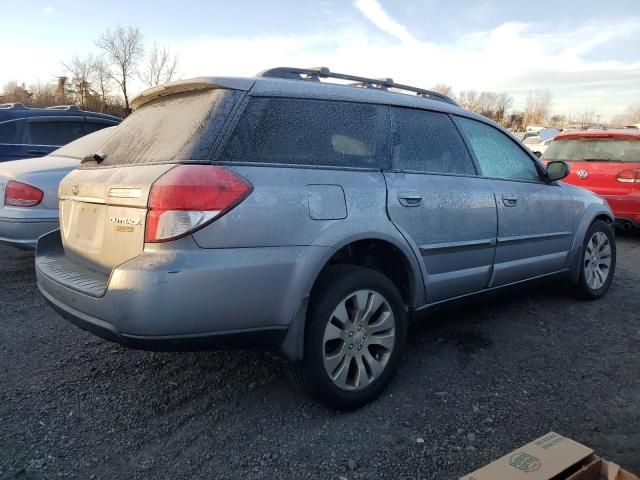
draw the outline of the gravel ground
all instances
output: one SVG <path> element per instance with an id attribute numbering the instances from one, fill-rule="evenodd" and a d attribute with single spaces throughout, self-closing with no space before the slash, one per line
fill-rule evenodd
<path id="1" fill-rule="evenodd" d="M 0 478 L 135 478 L 350 479 L 400 478 L 455 479 L 552 430 L 576 439 L 633 471 L 640 471 L 640 235 L 619 238 L 618 269 L 610 294 L 598 302 L 583 302 L 572 299 L 561 285 L 534 287 L 464 307 L 449 308 L 414 326 L 400 372 L 380 400 L 354 413 L 341 414 L 323 408 L 289 386 L 280 360 L 266 354 L 249 352 L 155 353 L 128 350 L 79 330 L 56 315 L 38 293 L 32 268 L 33 254 L 0 246 Z"/>

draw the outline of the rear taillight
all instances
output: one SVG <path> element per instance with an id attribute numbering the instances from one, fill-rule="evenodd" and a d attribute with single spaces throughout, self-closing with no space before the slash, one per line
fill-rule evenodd
<path id="1" fill-rule="evenodd" d="M 150 243 L 171 241 L 190 234 L 226 213 L 247 197 L 252 190 L 252 185 L 245 179 L 222 167 L 206 165 L 182 165 L 172 169 L 157 180 L 152 186 L 149 198 L 145 232 L 145 241 Z"/>
<path id="2" fill-rule="evenodd" d="M 11 180 L 6 185 L 4 203 L 9 206 L 28 207 L 36 206 L 42 201 L 44 194 L 42 190 L 27 184 Z"/>
<path id="3" fill-rule="evenodd" d="M 640 183 L 640 169 L 629 169 L 618 172 L 616 176 L 616 180 L 623 183 Z"/>

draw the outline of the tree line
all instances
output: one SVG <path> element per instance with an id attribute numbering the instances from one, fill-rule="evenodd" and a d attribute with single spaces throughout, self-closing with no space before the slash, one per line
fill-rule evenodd
<path id="1" fill-rule="evenodd" d="M 170 48 L 153 43 L 149 49 L 145 51 L 143 35 L 138 27 L 119 27 L 108 29 L 95 39 L 94 43 L 98 50 L 98 54 L 73 55 L 70 59 L 61 62 L 66 74 L 59 76 L 56 83 L 46 83 L 38 82 L 29 86 L 15 81 L 6 82 L 0 97 L 2 103 L 19 102 L 29 106 L 44 107 L 62 104 L 76 104 L 83 109 L 116 115 L 124 117 L 130 113 L 131 83 L 137 78 L 147 86 L 151 87 L 174 80 L 178 74 L 178 55 L 171 52 Z"/>

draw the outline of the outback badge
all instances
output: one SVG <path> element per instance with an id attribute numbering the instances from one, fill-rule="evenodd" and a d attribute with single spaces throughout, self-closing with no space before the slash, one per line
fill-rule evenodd
<path id="1" fill-rule="evenodd" d="M 519 452 L 521 453 L 516 453 L 511 456 L 509 461 L 509 465 L 513 467 L 526 473 L 534 472 L 540 469 L 541 465 L 541 461 L 537 458 L 529 454 L 524 452 Z"/>

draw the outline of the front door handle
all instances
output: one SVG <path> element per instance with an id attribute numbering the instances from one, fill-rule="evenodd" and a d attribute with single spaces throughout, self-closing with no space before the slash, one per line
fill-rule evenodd
<path id="1" fill-rule="evenodd" d="M 514 207 L 516 206 L 518 202 L 518 198 L 514 196 L 504 195 L 503 194 L 502 199 L 503 204 L 507 207 Z"/>
<path id="2" fill-rule="evenodd" d="M 422 195 L 418 192 L 398 192 L 397 197 L 400 204 L 405 207 L 416 207 L 421 205 L 422 199 Z"/>

